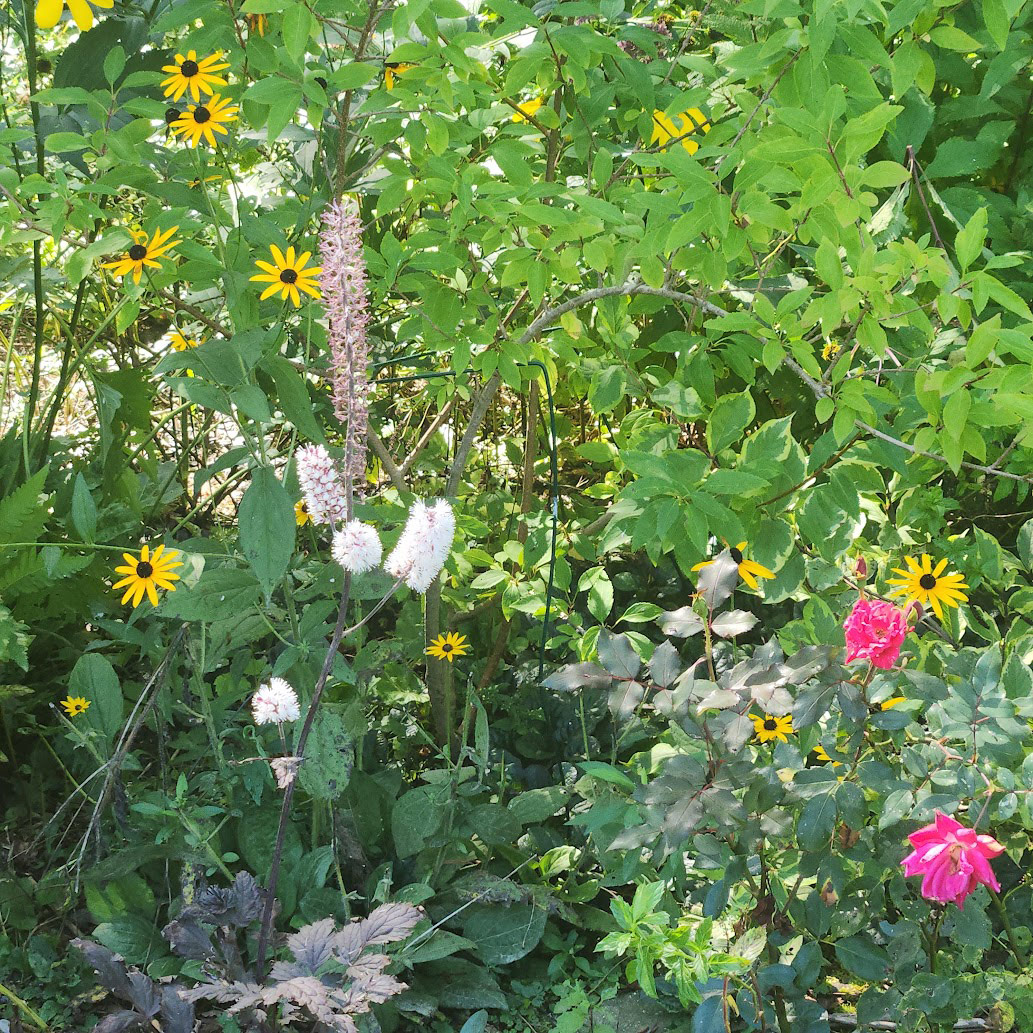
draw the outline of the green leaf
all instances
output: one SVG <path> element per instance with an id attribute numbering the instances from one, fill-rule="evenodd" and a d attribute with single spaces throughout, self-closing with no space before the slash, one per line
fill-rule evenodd
<path id="1" fill-rule="evenodd" d="M 328 77 L 329 85 L 340 91 L 345 91 L 355 89 L 364 85 L 378 73 L 378 67 L 373 61 L 358 61 L 344 64 Z"/>
<path id="2" fill-rule="evenodd" d="M 930 30 L 929 35 L 931 40 L 938 46 L 947 49 L 964 53 L 977 52 L 982 49 L 982 44 L 971 36 L 954 26 L 940 25 Z"/>
<path id="3" fill-rule="evenodd" d="M 437 929 L 429 938 L 423 941 L 413 950 L 405 953 L 406 960 L 415 964 L 435 961 L 452 955 L 462 950 L 475 949 L 476 945 L 471 941 L 462 936 L 443 929 Z"/>
<path id="4" fill-rule="evenodd" d="M 96 653 L 88 653 L 79 657 L 69 676 L 68 687 L 68 696 L 85 698 L 91 703 L 82 718 L 86 723 L 100 731 L 111 743 L 121 727 L 123 716 L 123 694 L 114 668 L 106 658 Z"/>
<path id="5" fill-rule="evenodd" d="M 808 851 L 828 850 L 831 837 L 835 827 L 837 815 L 837 807 L 834 795 L 829 792 L 814 797 L 807 802 L 798 821 L 797 836 L 801 849 Z"/>
<path id="6" fill-rule="evenodd" d="M 991 318 L 980 323 L 972 332 L 966 345 L 966 363 L 973 369 L 982 363 L 994 349 L 997 343 L 999 335 L 1001 320 L 999 312 Z"/>
<path id="7" fill-rule="evenodd" d="M 591 614 L 601 623 L 606 619 L 612 609 L 614 598 L 614 589 L 606 570 L 602 566 L 591 568 L 581 576 L 578 587 L 578 592 L 588 592 L 587 606 Z"/>
<path id="8" fill-rule="evenodd" d="M 97 524 L 97 510 L 91 493 L 82 474 L 77 473 L 71 503 L 71 513 L 74 526 L 85 542 L 93 542 Z"/>
<path id="9" fill-rule="evenodd" d="M 205 571 L 192 589 L 169 593 L 161 603 L 162 616 L 188 621 L 213 621 L 245 616 L 257 604 L 259 596 L 259 583 L 250 571 L 221 567 L 216 567 Z"/>
<path id="10" fill-rule="evenodd" d="M 725 448 L 740 440 L 745 430 L 755 416 L 755 406 L 751 395 L 747 392 L 725 395 L 719 398 L 711 413 L 707 428 L 707 439 L 711 453 L 715 455 Z"/>
<path id="11" fill-rule="evenodd" d="M 274 471 L 268 467 L 262 467 L 253 471 L 251 484 L 242 498 L 238 513 L 238 523 L 241 547 L 259 581 L 268 595 L 284 576 L 294 547 L 296 524 L 293 505 Z"/>
<path id="12" fill-rule="evenodd" d="M 284 14 L 281 24 L 281 29 L 285 47 L 288 54 L 295 62 L 299 61 L 304 53 L 316 22 L 314 17 L 305 4 L 297 2 Z"/>
<path id="13" fill-rule="evenodd" d="M 563 808 L 570 796 L 570 791 L 563 786 L 549 786 L 520 793 L 509 802 L 508 809 L 515 819 L 522 825 L 541 823 L 558 812 Z"/>
<path id="14" fill-rule="evenodd" d="M 423 785 L 408 791 L 397 800 L 391 812 L 391 824 L 396 853 L 402 859 L 415 855 L 424 848 L 427 841 L 441 826 L 445 813 L 447 790 L 436 785 Z"/>
<path id="15" fill-rule="evenodd" d="M 610 366 L 599 372 L 593 379 L 589 388 L 589 401 L 596 414 L 608 412 L 614 408 L 625 397 L 626 389 L 626 374 L 624 368 L 619 366 Z"/>
<path id="16" fill-rule="evenodd" d="M 487 965 L 502 965 L 509 964 L 529 954 L 539 943 L 544 933 L 547 915 L 546 907 L 533 903 L 524 905 L 512 904 L 507 907 L 499 905 L 475 905 L 469 909 L 463 927 L 463 936 L 476 944 L 481 958 Z"/>
<path id="17" fill-rule="evenodd" d="M 15 542 L 33 542 L 42 530 L 47 516 L 47 500 L 41 499 L 49 467 L 39 471 L 12 493 L 0 499 L 0 545 Z"/>
<path id="18" fill-rule="evenodd" d="M 353 740 L 340 714 L 324 705 L 316 714 L 307 743 L 304 763 L 300 766 L 298 774 L 301 785 L 313 798 L 324 800 L 335 800 L 344 790 L 348 784 L 353 766 Z"/>
<path id="19" fill-rule="evenodd" d="M 487 803 L 472 807 L 468 818 L 469 824 L 474 834 L 486 844 L 499 846 L 515 842 L 520 834 L 520 825 L 513 813 L 499 804 Z"/>
<path id="20" fill-rule="evenodd" d="M 113 86 L 122 74 L 126 64 L 126 54 L 121 45 L 114 45 L 104 57 L 103 66 L 104 75 L 108 83 Z"/>
<path id="21" fill-rule="evenodd" d="M 984 206 L 976 211 L 963 229 L 958 232 L 955 241 L 956 256 L 962 271 L 968 270 L 981 252 L 987 229 L 987 210 Z"/>
<path id="22" fill-rule="evenodd" d="M 1003 0 L 983 0 L 982 5 L 983 19 L 988 32 L 999 50 L 1005 50 L 1010 27 L 1010 18 Z"/>
<path id="23" fill-rule="evenodd" d="M 281 410 L 302 435 L 311 440 L 321 443 L 325 441 L 321 426 L 313 414 L 313 402 L 304 379 L 292 363 L 285 356 L 276 355 L 265 358 L 263 365 L 273 377 Z"/>
<path id="24" fill-rule="evenodd" d="M 889 971 L 889 959 L 885 951 L 876 945 L 867 934 L 857 934 L 837 941 L 834 946 L 837 959 L 848 972 L 870 982 L 879 982 L 887 978 Z"/>

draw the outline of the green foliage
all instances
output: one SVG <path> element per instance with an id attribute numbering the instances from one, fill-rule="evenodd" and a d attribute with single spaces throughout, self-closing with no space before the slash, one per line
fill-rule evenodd
<path id="1" fill-rule="evenodd" d="M 179 954 L 159 935 L 209 879 L 225 892 L 245 870 L 266 885 L 281 837 L 274 956 L 284 935 L 408 902 L 430 919 L 390 961 L 410 987 L 375 1006 L 381 1028 L 626 1028 L 636 1006 L 659 1028 L 826 1030 L 825 1009 L 932 1031 L 979 1014 L 998 1027 L 1031 1030 L 1029 864 L 1033 529 L 1033 316 L 1029 275 L 1031 5 L 1015 0 L 948 5 L 936 1 L 718 0 L 699 9 L 638 3 L 417 0 L 383 8 L 355 0 L 167 0 L 94 9 L 93 28 L 38 28 L 29 0 L 0 10 L 4 95 L 0 172 L 0 772 L 7 861 L 0 883 L 0 981 L 55 1030 L 86 1028 L 111 1007 L 84 995 L 88 984 L 66 932 L 91 914 L 95 940 L 145 971 L 128 998 L 124 971 L 108 966 L 124 1022 L 186 1022 L 161 980 L 202 981 L 205 959 Z M 404 589 L 378 610 L 393 581 L 380 571 L 351 578 L 345 642 L 329 651 L 343 580 L 324 528 L 295 524 L 297 447 L 315 441 L 342 455 L 324 310 L 312 299 L 297 307 L 250 280 L 275 248 L 317 252 L 321 210 L 338 195 L 359 213 L 368 278 L 372 451 L 355 509 L 392 546 L 413 497 L 450 496 L 459 531 L 444 577 L 424 599 Z M 966 578 L 962 607 L 922 615 L 898 665 L 879 673 L 841 665 L 842 623 L 858 589 L 886 597 L 892 569 L 926 552 Z M 939 808 L 1001 839 L 999 898 L 979 890 L 961 911 L 929 905 L 898 869 L 908 836 Z M 166 64 L 189 51 L 224 55 L 222 94 L 241 108 L 215 146 L 186 147 L 166 117 L 206 98 L 165 96 Z M 178 550 L 181 579 L 154 606 L 123 607 L 113 568 L 145 544 Z M 308 731 L 253 725 L 247 704 L 258 685 L 283 676 L 309 706 L 327 657 L 325 693 Z M 143 234 L 175 228 L 176 244 L 136 281 L 109 268 Z M 267 983 L 268 1007 L 343 1023 L 346 1010 L 277 990 Z M 305 742 L 292 807 L 280 832 L 282 791 L 268 760 L 288 757 Z M 427 642 L 455 629 L 472 649 L 451 663 L 426 657 Z M 752 713 L 794 719 L 787 741 L 758 742 Z M 656 117 L 706 119 L 681 142 L 655 139 Z M 742 559 L 761 568 L 757 591 L 738 580 Z M 57 709 L 68 695 L 91 704 L 76 718 Z"/>

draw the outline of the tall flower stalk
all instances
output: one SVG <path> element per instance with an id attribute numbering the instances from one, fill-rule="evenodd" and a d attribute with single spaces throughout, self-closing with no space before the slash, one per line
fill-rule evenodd
<path id="1" fill-rule="evenodd" d="M 355 484 L 363 478 L 366 465 L 369 385 L 368 373 L 369 351 L 366 331 L 368 318 L 366 290 L 366 272 L 362 246 L 361 221 L 338 199 L 334 199 L 324 212 L 324 226 L 320 239 L 322 266 L 320 285 L 328 322 L 328 339 L 332 357 L 334 406 L 337 417 L 345 428 L 345 452 L 342 472 L 345 483 L 347 514 L 350 520 Z"/>
<path id="2" fill-rule="evenodd" d="M 346 209 L 339 199 L 334 199 L 325 210 L 320 244 L 322 267 L 320 280 L 321 300 L 327 314 L 333 376 L 333 391 L 336 415 L 345 428 L 345 458 L 340 472 L 344 490 L 344 517 L 340 522 L 351 527 L 355 483 L 363 478 L 365 469 L 369 386 L 368 365 L 366 277 L 359 217 Z M 297 780 L 292 776 L 303 762 L 308 739 L 342 638 L 359 627 L 346 629 L 346 615 L 349 604 L 352 570 L 345 569 L 337 620 L 296 745 L 289 779 L 283 776 L 284 792 L 277 834 L 270 865 L 267 894 L 258 936 L 257 961 L 258 981 L 263 981 L 274 912 L 274 903 L 287 826 Z"/>

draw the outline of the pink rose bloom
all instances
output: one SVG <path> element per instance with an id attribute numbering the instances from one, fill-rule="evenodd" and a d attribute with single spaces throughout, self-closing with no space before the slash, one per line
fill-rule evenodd
<path id="1" fill-rule="evenodd" d="M 870 660 L 875 667 L 882 669 L 890 669 L 896 661 L 908 629 L 904 612 L 890 603 L 875 599 L 858 598 L 844 624 L 847 649 L 846 662 L 861 659 Z"/>
<path id="2" fill-rule="evenodd" d="M 909 836 L 914 851 L 901 862 L 906 876 L 924 875 L 920 891 L 925 898 L 943 903 L 954 901 L 959 908 L 980 883 L 996 891 L 1001 889 L 988 860 L 1004 852 L 1004 847 L 990 836 L 978 834 L 937 809 L 934 822 Z"/>

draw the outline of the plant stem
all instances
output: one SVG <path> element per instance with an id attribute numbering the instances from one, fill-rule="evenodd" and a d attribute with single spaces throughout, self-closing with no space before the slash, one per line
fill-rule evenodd
<path id="1" fill-rule="evenodd" d="M 30 434 L 39 392 L 43 343 L 45 306 L 42 281 L 42 263 L 41 242 L 37 238 L 33 243 L 33 283 L 35 318 L 34 360 L 29 394 L 23 415 L 22 449 L 25 477 L 31 477 Z M 22 2 L 25 32 L 25 50 L 30 98 L 35 98 L 37 57 L 35 39 L 35 22 L 34 5 L 30 2 Z M 30 99 L 30 112 L 35 140 L 36 160 L 36 171 L 41 178 L 45 178 L 44 146 L 40 123 L 39 105 L 34 99 Z"/>
<path id="2" fill-rule="evenodd" d="M 266 957 L 271 929 L 277 884 L 289 817 L 297 780 L 296 773 L 285 789 L 275 844 L 272 854 L 267 888 L 257 947 L 256 977 L 259 984 L 264 980 Z M 327 652 L 299 737 L 295 753 L 299 763 L 303 762 L 305 747 L 345 629 L 345 624 L 350 595 L 351 573 L 346 571 L 336 625 Z"/>
<path id="3" fill-rule="evenodd" d="M 586 719 L 584 697 L 584 689 L 579 694 L 579 715 L 583 739 L 584 752 L 586 760 L 590 760 L 590 748 Z"/>
<path id="4" fill-rule="evenodd" d="M 0 983 L 0 996 L 5 996 L 10 1000 L 41 1030 L 48 1031 L 49 1028 L 45 1021 L 22 999 L 2 983 Z"/>
<path id="5" fill-rule="evenodd" d="M 988 886 L 989 893 L 1004 927 L 1010 950 L 1020 970 L 1025 971 L 1027 962 L 1017 943 L 1012 925 L 1003 900 L 997 891 Z"/>

